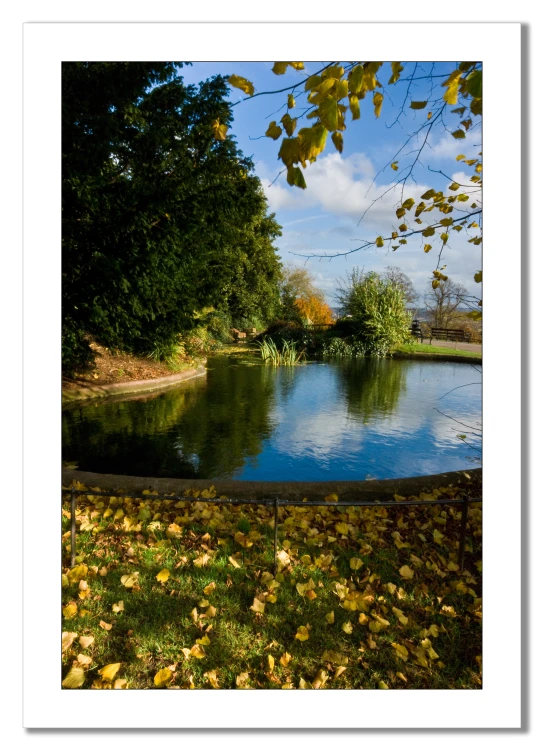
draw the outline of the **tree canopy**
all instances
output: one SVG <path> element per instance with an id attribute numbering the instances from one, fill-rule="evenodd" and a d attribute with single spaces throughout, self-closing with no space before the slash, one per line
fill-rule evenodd
<path id="1" fill-rule="evenodd" d="M 421 63 L 391 62 L 387 67 L 383 62 L 368 61 L 344 63 L 329 62 L 315 73 L 308 73 L 304 62 L 275 62 L 271 72 L 280 77 L 290 68 L 301 72 L 298 83 L 272 91 L 258 92 L 249 80 L 232 75 L 228 82 L 252 98 L 264 94 L 285 96 L 284 115 L 269 123 L 264 135 L 275 140 L 281 139 L 278 156 L 284 164 L 287 184 L 305 189 L 306 181 L 303 170 L 323 153 L 329 136 L 336 150 L 343 153 L 344 133 L 348 127 L 348 109 L 352 121 L 362 117 L 361 103 L 365 98 L 375 117 L 379 117 L 391 87 L 405 86 L 405 96 L 395 123 L 406 109 L 413 113 L 416 124 L 388 165 L 395 175 L 394 188 L 400 187 L 400 197 L 396 210 L 397 230 L 385 229 L 381 235 L 364 241 L 358 247 L 332 255 L 343 255 L 371 247 L 387 247 L 394 251 L 411 241 L 419 241 L 426 254 L 436 245 L 438 251 L 433 281 L 444 281 L 443 251 L 452 233 L 471 229 L 477 232 L 467 233 L 467 241 L 477 247 L 482 243 L 481 226 L 482 154 L 470 159 L 460 152 L 456 159 L 471 168 L 474 173 L 467 184 L 459 184 L 441 172 L 450 183 L 447 191 L 427 189 L 417 201 L 403 194 L 408 182 L 414 180 L 414 169 L 430 146 L 429 137 L 433 129 L 443 128 L 462 145 L 468 131 L 480 126 L 483 106 L 482 65 L 478 62 L 451 63 L 446 74 L 434 74 L 434 65 L 424 70 Z M 412 95 L 414 81 L 428 83 L 428 96 L 416 99 Z M 465 303 L 472 303 L 476 313 L 481 301 L 466 299 Z M 476 282 L 482 282 L 481 269 L 473 275 Z M 291 113 L 296 106 L 302 113 L 294 118 Z M 328 256 L 318 253 L 308 256 Z"/>
<path id="2" fill-rule="evenodd" d="M 185 86 L 177 71 L 181 63 L 81 63 L 63 63 L 63 364 L 68 367 L 85 360 L 89 353 L 83 337 L 89 333 L 107 346 L 145 352 L 191 328 L 195 310 L 210 305 L 239 312 L 243 309 L 272 311 L 278 296 L 278 282 L 281 265 L 272 243 L 281 228 L 267 212 L 266 201 L 251 161 L 243 156 L 232 137 L 221 130 L 231 122 L 226 79 L 218 76 L 196 86 Z"/>

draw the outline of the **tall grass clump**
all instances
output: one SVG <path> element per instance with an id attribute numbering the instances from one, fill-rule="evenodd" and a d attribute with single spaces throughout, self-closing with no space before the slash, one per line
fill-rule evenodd
<path id="1" fill-rule="evenodd" d="M 297 351 L 295 343 L 282 339 L 283 344 L 280 350 L 271 338 L 267 337 L 257 344 L 260 350 L 261 358 L 266 362 L 268 362 L 275 366 L 284 365 L 294 365 L 298 363 L 305 354 L 304 350 Z"/>

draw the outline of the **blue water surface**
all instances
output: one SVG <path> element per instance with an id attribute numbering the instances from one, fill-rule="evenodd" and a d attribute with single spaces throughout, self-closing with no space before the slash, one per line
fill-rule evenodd
<path id="1" fill-rule="evenodd" d="M 416 360 L 364 359 L 306 363 L 300 366 L 275 368 L 255 360 L 222 356 L 209 359 L 207 377 L 194 380 L 160 394 L 88 403 L 63 411 L 63 459 L 77 464 L 79 470 L 143 476 L 222 479 L 309 481 L 379 479 L 432 474 L 481 466 L 481 373 L 471 364 Z"/>

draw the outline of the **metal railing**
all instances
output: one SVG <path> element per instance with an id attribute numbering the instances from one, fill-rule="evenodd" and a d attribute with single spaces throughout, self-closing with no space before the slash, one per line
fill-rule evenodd
<path id="1" fill-rule="evenodd" d="M 332 502 L 319 501 L 294 501 L 283 499 L 227 499 L 218 497 L 212 498 L 196 498 L 192 496 L 160 495 L 152 494 L 81 490 L 71 486 L 68 490 L 62 490 L 63 495 L 70 494 L 71 506 L 71 532 L 70 536 L 71 544 L 71 567 L 75 566 L 76 550 L 76 496 L 120 497 L 147 500 L 161 500 L 240 505 L 274 506 L 274 575 L 277 571 L 278 533 L 278 507 L 294 507 L 298 506 L 311 507 L 328 507 L 332 508 L 345 507 L 394 507 L 444 505 L 462 505 L 458 560 L 459 569 L 463 571 L 466 540 L 468 510 L 470 503 L 482 503 L 482 498 L 472 498 L 467 495 L 461 499 L 417 500 L 395 501 L 370 501 L 340 500 Z"/>

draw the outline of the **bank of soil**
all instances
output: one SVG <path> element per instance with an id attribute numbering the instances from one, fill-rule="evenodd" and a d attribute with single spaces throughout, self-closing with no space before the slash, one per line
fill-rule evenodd
<path id="1" fill-rule="evenodd" d="M 190 358 L 180 359 L 175 367 L 156 362 L 149 358 L 120 353 L 92 342 L 90 346 L 95 354 L 95 362 L 87 370 L 76 373 L 72 378 L 62 377 L 62 390 L 66 393 L 75 392 L 84 388 L 136 381 L 157 379 L 197 367 L 202 361 Z"/>

